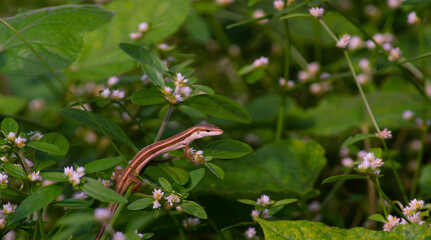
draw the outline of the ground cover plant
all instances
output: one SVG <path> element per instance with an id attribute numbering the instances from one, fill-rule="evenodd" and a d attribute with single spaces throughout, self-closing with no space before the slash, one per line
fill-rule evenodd
<path id="1" fill-rule="evenodd" d="M 429 212 L 431 208 L 430 124 L 431 86 L 429 71 L 431 44 L 431 0 L 350 1 L 298 0 L 113 0 L 13 1 L 0 1 L 0 183 L 0 236 L 5 239 L 347 239 L 431 239 Z"/>

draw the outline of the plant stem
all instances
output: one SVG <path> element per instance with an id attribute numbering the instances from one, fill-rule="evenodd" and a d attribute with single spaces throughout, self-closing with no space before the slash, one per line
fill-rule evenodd
<path id="1" fill-rule="evenodd" d="M 379 183 L 377 177 L 376 179 L 372 179 L 373 182 L 380 195 L 391 205 L 391 209 L 392 208 L 396 211 L 398 215 L 405 219 L 408 223 L 411 223 L 403 214 L 393 203 L 387 196 L 383 191 Z"/>
<path id="2" fill-rule="evenodd" d="M 329 34 L 334 40 L 336 42 L 339 40 L 329 28 L 326 24 L 322 19 L 319 19 L 319 21 L 321 24 Z"/>
<path id="3" fill-rule="evenodd" d="M 386 208 L 384 201 L 383 195 L 381 190 L 380 192 L 379 190 L 378 190 L 381 202 L 382 207 L 384 214 L 385 219 L 387 219 L 388 214 Z M 376 182 L 374 182 L 378 185 L 378 189 L 382 190 L 381 189 L 380 184 L 378 178 L 376 178 Z"/>
<path id="4" fill-rule="evenodd" d="M 171 211 L 169 214 L 170 215 L 172 220 L 176 226 L 179 226 L 178 231 L 180 236 L 179 236 L 181 240 L 185 240 L 187 239 L 182 228 L 181 227 L 180 223 L 178 221 L 175 217 L 174 214 L 173 216 Z"/>
<path id="5" fill-rule="evenodd" d="M 314 37 L 314 57 L 316 62 L 322 63 L 322 52 L 321 35 L 321 29 L 318 23 L 319 22 L 313 21 Z"/>
<path id="6" fill-rule="evenodd" d="M 172 105 L 170 105 L 167 111 L 160 128 L 155 140 L 153 141 L 155 142 L 159 141 L 165 129 L 170 117 L 172 112 L 174 108 L 174 106 Z"/>
<path id="7" fill-rule="evenodd" d="M 38 211 L 37 210 L 38 218 L 38 223 L 40 234 L 40 236 L 42 240 L 46 239 L 44 228 L 42 213 L 43 209 L 42 209 Z"/>

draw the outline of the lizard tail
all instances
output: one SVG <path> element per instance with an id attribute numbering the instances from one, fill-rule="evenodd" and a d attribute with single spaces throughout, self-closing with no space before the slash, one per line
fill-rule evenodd
<path id="1" fill-rule="evenodd" d="M 105 224 L 102 224 L 100 227 L 96 237 L 95 240 L 100 240 L 105 230 L 106 226 Z"/>
<path id="2" fill-rule="evenodd" d="M 107 225 L 106 223 L 102 223 L 99 229 L 96 237 L 95 240 L 100 240 L 103 235 Z M 109 203 L 108 210 L 110 211 L 111 215 L 112 217 L 114 213 L 118 205 L 119 204 L 113 203 Z"/>

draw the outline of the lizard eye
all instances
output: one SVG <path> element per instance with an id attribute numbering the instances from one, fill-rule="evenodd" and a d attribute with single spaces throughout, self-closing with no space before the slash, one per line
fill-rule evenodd
<path id="1" fill-rule="evenodd" d="M 207 128 L 206 131 L 206 132 L 210 132 Z"/>

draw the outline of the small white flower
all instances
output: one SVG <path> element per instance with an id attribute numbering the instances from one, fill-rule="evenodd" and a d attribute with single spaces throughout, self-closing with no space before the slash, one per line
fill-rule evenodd
<path id="1" fill-rule="evenodd" d="M 140 23 L 138 26 L 139 31 L 143 33 L 148 31 L 149 29 L 149 24 L 146 22 L 142 22 L 144 23 Z"/>
<path id="2" fill-rule="evenodd" d="M 412 25 L 415 24 L 419 23 L 419 21 L 420 21 L 415 12 L 411 12 L 407 15 L 408 21 L 407 19 L 408 24 Z"/>
<path id="3" fill-rule="evenodd" d="M 113 76 L 109 78 L 107 82 L 108 86 L 112 86 L 118 83 L 119 82 L 119 78 L 117 76 Z"/>
<path id="4" fill-rule="evenodd" d="M 285 5 L 283 0 L 275 0 L 273 3 L 274 8 L 280 11 L 283 10 L 284 6 Z"/>
<path id="5" fill-rule="evenodd" d="M 234 2 L 234 0 L 216 0 L 216 3 L 219 5 L 223 6 L 228 5 Z"/>
<path id="6" fill-rule="evenodd" d="M 72 197 L 74 199 L 84 199 L 88 197 L 88 194 L 82 191 L 78 192 L 75 192 Z"/>
<path id="7" fill-rule="evenodd" d="M 402 115 L 403 119 L 408 120 L 412 119 L 414 115 L 414 114 L 413 112 L 409 110 L 405 110 Z"/>
<path id="8" fill-rule="evenodd" d="M 164 192 L 160 189 L 154 189 L 153 192 L 153 196 L 155 200 L 161 200 L 164 194 Z"/>
<path id="9" fill-rule="evenodd" d="M 255 220 L 255 218 L 259 218 L 260 214 L 260 211 L 258 210 L 252 210 L 251 215 L 251 216 L 253 220 L 254 222 Z"/>
<path id="10" fill-rule="evenodd" d="M 99 177 L 98 181 L 102 183 L 105 187 L 109 188 L 112 184 L 110 180 L 106 179 L 100 179 Z"/>
<path id="11" fill-rule="evenodd" d="M 14 142 L 15 146 L 19 148 L 23 148 L 25 146 L 25 142 L 28 140 L 26 138 L 18 137 L 17 137 Z"/>
<path id="12" fill-rule="evenodd" d="M 85 168 L 81 166 L 77 167 L 77 168 L 76 172 L 80 178 L 84 176 L 85 174 Z"/>
<path id="13" fill-rule="evenodd" d="M 396 48 L 392 48 L 390 51 L 390 55 L 388 56 L 388 60 L 390 61 L 394 61 L 398 60 L 401 56 L 401 51 L 398 47 Z"/>
<path id="14" fill-rule="evenodd" d="M 385 139 L 392 138 L 391 131 L 390 131 L 386 128 L 384 129 L 379 133 L 375 133 L 376 136 L 380 138 Z"/>
<path id="15" fill-rule="evenodd" d="M 112 93 L 111 98 L 114 100 L 118 101 L 124 98 L 125 96 L 125 92 L 123 91 L 118 90 L 114 90 Z"/>
<path id="16" fill-rule="evenodd" d="M 176 94 L 175 97 L 175 103 L 182 102 L 183 100 L 182 96 L 180 94 Z"/>
<path id="17" fill-rule="evenodd" d="M 79 174 L 78 173 L 74 171 L 71 175 L 70 177 L 69 175 L 69 182 L 73 184 L 75 186 L 79 185 L 81 183 Z"/>
<path id="18" fill-rule="evenodd" d="M 388 221 L 384 224 L 383 229 L 383 231 L 389 231 L 395 227 L 400 224 L 400 219 L 395 217 L 396 216 L 388 215 L 387 219 Z"/>
<path id="19" fill-rule="evenodd" d="M 367 48 L 371 50 L 375 48 L 375 43 L 371 40 L 367 40 L 366 44 Z"/>
<path id="20" fill-rule="evenodd" d="M 144 234 L 143 233 L 139 233 L 136 228 L 135 230 L 135 234 L 138 235 L 139 238 L 143 238 L 144 236 Z"/>
<path id="21" fill-rule="evenodd" d="M 351 50 L 355 50 L 360 48 L 363 47 L 364 43 L 361 37 L 357 36 L 353 36 L 351 39 L 349 44 L 348 47 Z"/>
<path id="22" fill-rule="evenodd" d="M 291 80 L 290 79 L 287 83 L 287 86 L 289 89 L 295 86 L 295 82 Z"/>
<path id="23" fill-rule="evenodd" d="M 324 9 L 322 8 L 316 7 L 312 7 L 314 8 L 309 9 L 309 13 L 316 19 L 318 19 L 322 17 L 324 13 Z"/>
<path id="24" fill-rule="evenodd" d="M 65 167 L 64 170 L 64 174 L 68 176 L 69 178 L 74 172 L 74 168 L 71 166 L 67 167 Z"/>
<path id="25" fill-rule="evenodd" d="M 358 64 L 358 65 L 361 69 L 363 71 L 369 73 L 371 72 L 371 68 L 370 63 L 368 59 L 363 58 L 363 59 L 360 60 Z"/>
<path id="26" fill-rule="evenodd" d="M 268 58 L 262 56 L 262 57 L 259 58 L 254 61 L 252 65 L 253 65 L 253 68 L 256 68 L 254 69 L 267 66 L 269 61 Z"/>
<path id="27" fill-rule="evenodd" d="M 186 97 L 189 97 L 192 91 L 193 91 L 192 88 L 191 88 L 188 86 L 184 86 L 179 89 L 179 93 Z"/>
<path id="28" fill-rule="evenodd" d="M 110 211 L 106 208 L 96 208 L 94 212 L 95 217 L 98 221 L 103 222 L 109 222 L 110 218 L 111 220 L 111 215 Z"/>
<path id="29" fill-rule="evenodd" d="M 337 40 L 336 46 L 340 48 L 346 48 L 350 41 L 351 36 L 348 34 L 343 35 L 338 41 Z"/>
<path id="30" fill-rule="evenodd" d="M 148 78 L 149 77 L 145 74 L 143 74 L 140 79 L 142 81 L 145 83 L 147 82 Z"/>
<path id="31" fill-rule="evenodd" d="M 0 218 L 0 229 L 3 229 L 6 225 L 6 223 L 5 218 Z"/>
<path id="32" fill-rule="evenodd" d="M 173 90 L 172 88 L 166 86 L 162 89 L 162 93 L 166 95 L 171 95 Z"/>
<path id="33" fill-rule="evenodd" d="M 173 190 L 172 194 L 171 194 L 167 197 L 166 198 L 167 201 L 172 207 L 174 203 L 180 203 L 181 201 L 181 199 Z"/>
<path id="34" fill-rule="evenodd" d="M 368 161 L 364 160 L 363 162 L 358 165 L 358 169 L 365 170 L 369 168 L 370 164 Z"/>
<path id="35" fill-rule="evenodd" d="M 105 90 L 104 88 L 100 94 L 102 97 L 106 99 L 107 98 L 110 96 L 111 92 L 109 89 L 110 88 L 105 88 Z"/>
<path id="36" fill-rule="evenodd" d="M 37 141 L 41 139 L 44 135 L 39 132 L 35 132 L 34 134 L 30 139 L 30 141 Z"/>
<path id="37" fill-rule="evenodd" d="M 341 160 L 343 166 L 346 167 L 350 168 L 353 167 L 353 160 L 350 158 L 343 158 L 342 161 Z"/>
<path id="38" fill-rule="evenodd" d="M 312 62 L 307 65 L 307 70 L 309 73 L 309 74 L 313 75 L 313 78 L 320 70 L 320 64 L 317 62 Z"/>
<path id="39" fill-rule="evenodd" d="M 142 33 L 140 32 L 136 32 L 138 33 L 130 33 L 129 36 L 132 40 L 136 41 L 140 39 L 142 37 Z"/>
<path id="40" fill-rule="evenodd" d="M 32 167 L 34 166 L 34 163 L 28 159 L 26 158 L 25 157 L 25 161 L 27 165 L 27 166 Z"/>
<path id="41" fill-rule="evenodd" d="M 267 219 L 271 217 L 270 213 L 269 215 L 269 210 L 268 209 L 264 209 L 261 214 L 261 218 L 263 219 Z"/>
<path id="42" fill-rule="evenodd" d="M 412 211 L 416 211 L 422 209 L 425 203 L 423 200 L 420 200 L 414 199 L 409 202 L 409 207 Z"/>
<path id="43" fill-rule="evenodd" d="M 15 141 L 16 135 L 14 132 L 9 132 L 7 136 L 7 139 L 11 141 Z"/>
<path id="44" fill-rule="evenodd" d="M 249 227 L 245 232 L 246 238 L 249 240 L 256 237 L 256 232 L 255 228 L 251 227 Z"/>
<path id="45" fill-rule="evenodd" d="M 380 167 L 384 164 L 382 160 L 382 159 L 377 158 L 375 159 L 373 160 L 375 161 L 370 162 L 370 165 L 372 169 L 375 169 Z M 378 176 L 378 173 L 377 174 Z"/>
<path id="46" fill-rule="evenodd" d="M 316 213 L 320 211 L 321 207 L 320 203 L 318 201 L 315 201 L 311 202 L 308 206 L 308 210 L 311 212 Z"/>
<path id="47" fill-rule="evenodd" d="M 4 173 L 5 174 L 1 173 L 0 174 L 0 184 L 3 185 L 7 184 L 8 182 L 8 174 Z"/>
<path id="48" fill-rule="evenodd" d="M 258 9 L 254 11 L 253 14 L 253 18 L 261 18 L 265 16 L 265 12 L 261 9 Z M 263 19 L 258 22 L 259 24 L 263 24 L 267 22 L 268 21 L 267 19 Z"/>
<path id="49" fill-rule="evenodd" d="M 377 17 L 381 14 L 379 9 L 374 5 L 370 4 L 366 5 L 366 6 L 364 10 L 365 14 L 369 15 L 368 16 L 376 18 Z"/>
<path id="50" fill-rule="evenodd" d="M 369 81 L 369 76 L 367 74 L 361 73 L 362 74 L 358 74 L 357 77 L 358 82 L 362 85 L 363 85 Z"/>
<path id="51" fill-rule="evenodd" d="M 402 3 L 403 2 L 406 0 L 387 0 L 387 4 L 389 8 L 395 9 L 400 7 Z"/>
<path id="52" fill-rule="evenodd" d="M 30 174 L 28 176 L 29 179 L 34 182 L 37 181 L 41 181 L 42 179 L 43 178 L 39 176 L 40 172 L 41 171 L 36 171 L 38 172 L 33 172 Z"/>
<path id="53" fill-rule="evenodd" d="M 359 151 L 357 154 L 357 158 L 360 159 L 364 158 L 367 154 L 367 152 L 363 150 Z"/>
<path id="54" fill-rule="evenodd" d="M 3 162 L 8 162 L 9 161 L 7 157 L 5 155 L 1 157 L 0 156 L 0 160 Z"/>
<path id="55" fill-rule="evenodd" d="M 17 207 L 17 205 L 13 204 L 12 205 L 9 201 L 7 204 L 3 204 L 3 213 L 7 214 L 11 214 L 11 213 L 15 212 L 15 211 Z"/>
<path id="56" fill-rule="evenodd" d="M 271 204 L 270 197 L 264 194 L 258 199 L 257 198 L 257 202 L 255 202 L 259 205 L 260 205 L 264 207 Z"/>
<path id="57" fill-rule="evenodd" d="M 199 218 L 186 218 L 188 219 L 183 220 L 183 226 L 188 229 L 192 229 L 199 225 L 200 223 L 200 222 Z"/>
<path id="58" fill-rule="evenodd" d="M 127 240 L 126 235 L 125 235 L 121 232 L 116 232 L 113 236 L 113 240 Z"/>
<path id="59" fill-rule="evenodd" d="M 280 78 L 279 81 L 280 88 L 281 87 L 285 87 L 286 85 L 286 80 L 284 78 Z"/>
<path id="60" fill-rule="evenodd" d="M 169 45 L 165 43 L 161 43 L 163 44 L 159 44 L 158 43 L 157 48 L 161 50 L 166 51 L 169 49 Z"/>

